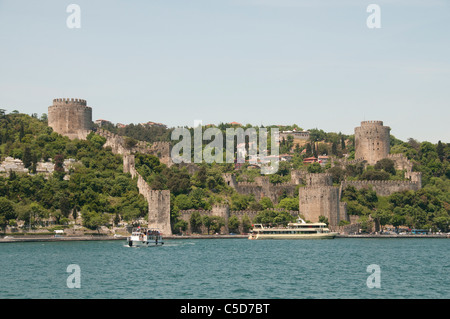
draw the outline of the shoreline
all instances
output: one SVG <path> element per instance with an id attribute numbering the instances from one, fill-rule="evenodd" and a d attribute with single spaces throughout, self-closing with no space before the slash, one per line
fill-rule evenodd
<path id="1" fill-rule="evenodd" d="M 437 234 L 425 235 L 415 234 L 407 235 L 389 234 L 383 235 L 379 234 L 375 235 L 367 234 L 356 234 L 352 235 L 339 235 L 335 237 L 338 238 L 450 238 L 450 235 L 444 234 Z"/>
<path id="2" fill-rule="evenodd" d="M 36 242 L 52 242 L 75 241 L 102 241 L 121 240 L 125 240 L 126 236 L 121 237 L 107 236 L 100 236 L 58 237 L 50 236 L 16 237 L 8 236 L 11 238 L 0 238 L 0 243 Z M 397 234 L 383 235 L 378 234 L 376 235 L 366 234 L 344 235 L 339 234 L 334 239 L 345 238 L 360 238 L 364 239 L 371 238 L 379 239 L 388 238 L 406 238 L 410 239 L 415 238 L 438 238 L 445 239 L 450 238 L 450 236 L 446 234 L 418 235 L 395 235 Z M 185 235 L 183 236 L 173 235 L 171 236 L 164 236 L 164 240 L 183 239 L 244 239 L 248 238 L 248 235 Z"/>

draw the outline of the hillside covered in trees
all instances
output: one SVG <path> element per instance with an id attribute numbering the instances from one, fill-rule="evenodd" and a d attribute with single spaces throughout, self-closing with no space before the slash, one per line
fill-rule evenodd
<path id="1" fill-rule="evenodd" d="M 139 195 L 136 183 L 129 175 L 122 172 L 122 158 L 103 147 L 104 138 L 92 133 L 87 140 L 71 140 L 54 132 L 47 126 L 46 117 L 29 116 L 24 114 L 13 113 L 8 115 L 2 114 L 0 119 L 1 155 L 3 159 L 7 156 L 21 159 L 31 174 L 13 173 L 0 175 L 0 226 L 4 229 L 7 225 L 14 226 L 21 221 L 30 227 L 38 226 L 50 217 L 54 218 L 57 224 L 67 224 L 71 213 L 77 211 L 81 212 L 86 227 L 93 229 L 109 222 L 111 217 L 119 213 L 124 220 L 132 221 L 147 213 L 147 204 L 143 197 Z M 55 168 L 53 175 L 35 174 L 37 163 L 42 160 L 54 162 Z M 74 167 L 67 173 L 62 168 L 62 160 L 72 158 L 76 160 Z M 70 178 L 64 177 L 70 174 Z"/>
<path id="2" fill-rule="evenodd" d="M 71 140 L 54 132 L 47 125 L 45 116 L 1 112 L 0 117 L 0 153 L 2 160 L 9 156 L 22 160 L 29 173 L 4 173 L 0 175 L 0 227 L 23 225 L 30 228 L 37 227 L 50 218 L 62 226 L 67 225 L 74 212 L 81 212 L 84 227 L 94 229 L 124 220 L 129 223 L 136 223 L 139 218 L 146 218 L 148 204 L 138 192 L 136 181 L 128 174 L 123 173 L 122 158 L 104 147 L 105 139 L 93 133 L 85 140 Z M 424 228 L 445 231 L 449 231 L 450 193 L 450 144 L 419 142 L 412 139 L 405 142 L 391 136 L 391 153 L 402 153 L 414 163 L 413 170 L 422 172 L 423 188 L 416 192 L 411 191 L 396 193 L 387 197 L 378 196 L 373 190 L 357 190 L 350 187 L 343 191 L 343 200 L 347 202 L 349 214 L 358 215 L 365 228 L 369 230 L 375 219 L 382 225 L 392 225 L 396 227 Z M 228 204 L 232 210 L 250 210 L 261 211 L 256 220 L 271 223 L 287 223 L 290 218 L 283 212 L 299 209 L 298 195 L 292 197 L 282 196 L 276 204 L 268 198 L 256 199 L 251 195 L 240 195 L 223 181 L 222 173 L 235 173 L 238 181 L 252 182 L 261 172 L 247 163 L 238 168 L 233 164 L 199 164 L 195 172 L 189 173 L 186 167 L 175 165 L 168 167 L 153 155 L 136 154 L 136 168 L 153 189 L 169 189 L 171 193 L 171 215 L 174 232 L 185 229 L 186 225 L 178 219 L 180 210 L 210 210 L 214 204 Z M 360 163 L 332 167 L 330 163 L 323 165 L 316 163 L 305 165 L 303 160 L 310 156 L 326 154 L 337 159 L 351 159 L 354 155 L 354 145 L 353 136 L 313 129 L 308 142 L 302 146 L 294 146 L 290 139 L 281 141 L 280 153 L 292 154 L 292 160 L 280 162 L 279 170 L 268 177 L 272 183 L 282 183 L 290 180 L 292 170 L 304 170 L 312 173 L 327 172 L 332 174 L 334 183 L 339 184 L 343 179 L 364 180 L 404 180 L 404 172 L 396 170 L 391 160 L 382 160 L 372 167 Z M 170 140 L 171 129 L 131 125 L 122 128 L 110 127 L 113 132 L 137 140 L 150 142 Z M 51 175 L 37 174 L 36 168 L 39 161 L 53 161 L 54 171 Z M 63 159 L 74 159 L 75 163 L 67 173 L 62 167 Z M 217 126 L 223 133 L 230 124 L 221 124 Z M 222 222 L 216 221 L 207 227 L 213 229 Z M 269 208 L 280 208 L 280 213 L 275 213 Z M 300 128 L 296 125 L 280 129 Z M 236 225 L 229 225 L 231 229 L 236 229 Z"/>
<path id="3" fill-rule="evenodd" d="M 356 190 L 352 187 L 344 190 L 342 199 L 348 203 L 348 214 L 359 216 L 365 230 L 369 230 L 376 220 L 381 226 L 390 225 L 397 227 L 422 228 L 445 231 L 449 231 L 450 191 L 450 144 L 441 143 L 419 142 L 411 138 L 407 141 L 402 141 L 391 135 L 390 141 L 392 154 L 404 154 L 413 164 L 413 171 L 422 172 L 422 188 L 418 191 L 408 191 L 395 193 L 390 196 L 379 196 L 371 189 Z M 250 195 L 240 195 L 226 187 L 221 176 L 223 172 L 233 172 L 239 181 L 253 182 L 261 172 L 247 164 L 236 170 L 233 164 L 201 164 L 198 172 L 191 176 L 186 172 L 175 167 L 170 169 L 157 167 L 157 160 L 138 156 L 137 163 L 141 174 L 156 188 L 170 189 L 174 196 L 172 211 L 175 217 L 178 210 L 191 209 L 210 209 L 212 204 L 227 202 L 234 211 L 247 209 L 264 211 L 268 208 L 278 207 L 288 210 L 298 210 L 298 198 L 282 197 L 279 203 L 273 203 L 267 198 L 258 201 Z M 304 159 L 311 156 L 328 155 L 338 160 L 354 160 L 354 136 L 314 129 L 310 129 L 310 140 L 302 146 L 294 145 L 293 139 L 283 139 L 280 144 L 280 154 L 289 153 L 293 158 L 289 161 L 281 161 L 278 172 L 269 176 L 271 183 L 280 183 L 290 181 L 292 170 L 305 170 L 311 173 L 326 172 L 332 174 L 335 186 L 344 180 L 405 180 L 404 171 L 395 169 L 395 163 L 390 159 L 384 159 L 372 166 L 363 162 L 332 166 L 330 161 L 325 166 L 318 163 L 304 165 Z M 138 125 L 130 127 L 136 139 L 144 138 L 154 128 Z M 167 140 L 172 129 L 163 129 L 159 140 Z M 275 127 L 281 130 L 302 130 L 298 125 Z M 235 127 L 231 124 L 222 123 L 217 126 L 224 135 L 227 128 Z M 251 125 L 241 126 L 244 130 L 251 127 Z M 209 141 L 204 141 L 204 148 Z"/>

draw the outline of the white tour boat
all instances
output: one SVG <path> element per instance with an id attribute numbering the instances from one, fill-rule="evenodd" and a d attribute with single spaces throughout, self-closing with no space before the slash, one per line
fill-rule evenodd
<path id="1" fill-rule="evenodd" d="M 131 236 L 127 237 L 127 243 L 130 247 L 135 246 L 135 247 L 146 246 L 144 247 L 151 246 L 159 246 L 164 244 L 161 232 L 157 229 L 151 229 L 140 227 L 136 227 L 138 228 L 133 228 Z"/>
<path id="2" fill-rule="evenodd" d="M 331 239 L 335 237 L 338 233 L 330 231 L 325 223 L 306 223 L 303 219 L 299 218 L 296 223 L 290 223 L 285 227 L 265 227 L 261 224 L 255 224 L 250 234 L 249 239 L 318 239 Z"/>

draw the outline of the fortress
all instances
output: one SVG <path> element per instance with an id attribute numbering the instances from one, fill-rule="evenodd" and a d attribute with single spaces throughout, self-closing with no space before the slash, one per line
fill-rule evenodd
<path id="1" fill-rule="evenodd" d="M 362 121 L 360 127 L 355 127 L 355 158 L 358 159 L 362 158 L 362 159 L 366 160 L 369 165 L 374 165 L 378 161 L 387 157 L 390 151 L 390 127 L 384 126 L 382 121 Z"/>
<path id="2" fill-rule="evenodd" d="M 241 194 L 252 194 L 257 201 L 266 196 L 274 203 L 278 203 L 282 196 L 295 197 L 298 193 L 299 211 L 289 212 L 295 216 L 301 215 L 306 219 L 316 223 L 322 215 L 327 218 L 331 229 L 344 232 L 357 230 L 358 226 L 354 217 L 347 214 L 346 202 L 341 202 L 342 191 L 348 186 L 352 186 L 358 189 L 371 187 L 379 196 L 387 196 L 395 192 L 407 190 L 419 190 L 421 186 L 421 172 L 412 172 L 412 163 L 402 154 L 390 154 L 390 128 L 383 125 L 383 121 L 362 121 L 360 127 L 355 128 L 355 160 L 342 162 L 335 161 L 334 165 L 362 162 L 372 166 L 381 159 L 388 158 L 394 161 L 397 170 L 404 170 L 407 180 L 365 181 L 344 181 L 339 185 L 333 185 L 332 176 L 326 173 L 309 174 L 305 171 L 291 171 L 291 180 L 285 183 L 271 184 L 267 176 L 258 176 L 254 182 L 237 182 L 235 175 L 228 173 L 222 175 L 226 184 Z M 123 172 L 131 173 L 132 178 L 137 178 L 137 187 L 148 203 L 148 215 L 149 227 L 160 228 L 165 235 L 171 235 L 170 210 L 170 190 L 153 190 L 135 169 L 134 153 L 152 154 L 158 157 L 161 162 L 169 166 L 173 165 L 170 155 L 171 151 L 170 143 L 165 142 L 153 143 L 138 142 L 133 146 L 127 146 L 125 138 L 105 130 L 99 129 L 94 131 L 107 140 L 103 147 L 110 147 L 113 153 L 123 155 Z M 92 109 L 86 105 L 86 101 L 79 99 L 55 99 L 48 111 L 48 124 L 54 131 L 72 139 L 84 139 L 93 130 L 92 119 Z M 254 211 L 231 211 L 228 205 L 214 205 L 211 211 L 197 211 L 202 215 L 220 216 L 225 220 L 224 232 L 228 232 L 227 222 L 232 215 L 237 216 L 241 222 L 245 216 L 251 219 L 255 217 L 258 212 Z M 180 211 L 181 219 L 189 223 L 190 217 L 194 211 Z M 349 221 L 351 225 L 343 227 L 338 225 L 342 220 Z"/>
<path id="3" fill-rule="evenodd" d="M 48 125 L 53 128 L 54 131 L 71 139 L 86 139 L 87 136 L 91 131 L 93 127 L 92 118 L 92 108 L 87 105 L 86 100 L 78 99 L 59 98 L 53 100 L 53 105 L 48 108 Z"/>
<path id="4" fill-rule="evenodd" d="M 113 153 L 123 155 L 123 168 L 124 172 L 130 173 L 133 178 L 137 178 L 137 184 L 140 194 L 142 194 L 148 203 L 148 219 L 149 227 L 159 228 L 166 235 L 171 235 L 170 216 L 170 191 L 166 190 L 152 190 L 142 177 L 136 170 L 134 164 L 134 157 L 132 154 L 137 152 L 154 155 L 158 157 L 160 161 L 168 166 L 172 165 L 170 154 L 171 149 L 170 143 L 164 142 L 159 142 L 151 144 L 139 141 L 134 147 L 126 147 L 125 138 L 104 130 L 100 129 L 95 131 L 98 135 L 103 136 L 106 140 L 104 147 L 110 147 Z M 93 131 L 92 112 L 92 108 L 87 106 L 86 100 L 62 98 L 64 99 L 53 99 L 53 105 L 48 108 L 48 125 L 56 132 L 71 139 L 86 139 L 87 135 Z"/>

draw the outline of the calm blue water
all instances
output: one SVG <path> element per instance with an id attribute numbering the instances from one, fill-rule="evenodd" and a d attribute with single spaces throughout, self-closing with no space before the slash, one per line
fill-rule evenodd
<path id="1" fill-rule="evenodd" d="M 450 263 L 448 239 L 357 239 L 252 241 L 245 239 L 168 239 L 163 247 L 136 248 L 126 246 L 124 241 L 66 242 L 40 243 L 16 243 L 0 244 L 0 298 L 99 298 L 103 299 L 116 298 L 198 299 L 207 298 L 257 299 L 274 298 L 290 299 L 297 298 L 430 298 L 435 299 L 450 298 Z M 68 288 L 66 282 L 70 273 L 65 271 L 70 263 L 79 265 L 81 272 L 81 288 Z M 381 288 L 368 288 L 366 282 L 369 275 L 365 268 L 373 263 L 379 265 L 381 270 L 380 279 Z"/>

